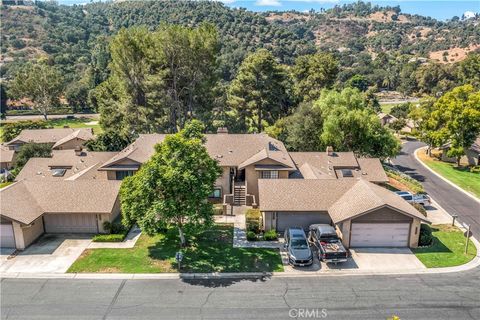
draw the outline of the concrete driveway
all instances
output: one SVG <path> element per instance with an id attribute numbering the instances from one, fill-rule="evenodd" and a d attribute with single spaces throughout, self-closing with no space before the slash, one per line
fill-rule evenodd
<path id="1" fill-rule="evenodd" d="M 318 260 L 318 255 L 314 252 L 314 262 L 312 266 L 308 267 L 293 267 L 288 264 L 288 260 L 285 252 L 282 252 L 282 259 L 284 263 L 284 268 L 285 272 L 297 272 L 301 271 L 310 272 L 323 272 L 327 271 L 331 272 L 340 271 L 351 271 L 355 274 L 355 271 L 388 272 L 414 270 L 420 270 L 426 268 L 408 248 L 356 248 L 350 250 L 352 256 L 347 262 L 335 264 L 325 263 Z"/>
<path id="2" fill-rule="evenodd" d="M 91 243 L 91 235 L 65 234 L 45 234 L 24 251 L 19 253 L 15 256 L 2 255 L 0 262 L 0 272 L 11 273 L 65 273 L 71 265 Z"/>

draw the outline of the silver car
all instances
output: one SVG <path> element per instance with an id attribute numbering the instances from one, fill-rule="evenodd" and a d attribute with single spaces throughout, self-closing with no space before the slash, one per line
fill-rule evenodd
<path id="1" fill-rule="evenodd" d="M 285 246 L 288 255 L 289 263 L 294 266 L 310 266 L 313 262 L 313 255 L 308 243 L 306 235 L 302 228 L 288 228 L 285 232 L 284 236 L 285 240 Z"/>

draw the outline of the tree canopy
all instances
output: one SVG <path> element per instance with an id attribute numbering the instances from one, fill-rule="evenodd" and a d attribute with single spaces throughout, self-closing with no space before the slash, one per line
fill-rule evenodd
<path id="1" fill-rule="evenodd" d="M 204 138 L 202 134 L 204 126 L 196 120 L 186 124 L 185 128 L 178 133 L 167 136 L 163 142 L 155 146 L 155 152 L 151 159 L 145 163 L 135 175 L 124 179 L 121 187 L 120 194 L 123 218 L 127 226 L 136 222 L 145 233 L 152 234 L 158 232 L 167 227 L 174 226 L 178 228 L 181 244 L 185 245 L 185 228 L 207 226 L 213 222 L 213 213 L 212 204 L 206 200 L 213 191 L 215 181 L 222 174 L 217 162 L 210 157 L 204 145 Z"/>

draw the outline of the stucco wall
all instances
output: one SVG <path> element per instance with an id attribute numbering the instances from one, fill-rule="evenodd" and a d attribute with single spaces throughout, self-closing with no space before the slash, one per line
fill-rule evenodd
<path id="1" fill-rule="evenodd" d="M 42 217 L 38 217 L 34 222 L 33 221 L 30 227 L 22 226 L 20 223 L 13 221 L 12 224 L 14 232 L 16 248 L 19 250 L 23 250 L 29 245 L 33 242 L 42 234 L 44 229 L 43 226 L 43 222 Z"/>
<path id="2" fill-rule="evenodd" d="M 230 192 L 230 167 L 222 167 L 222 174 L 215 182 L 215 187 L 221 187 L 222 191 L 222 199 L 225 194 L 229 194 Z"/>
<path id="3" fill-rule="evenodd" d="M 415 248 L 418 247 L 419 238 L 420 234 L 420 227 L 421 223 L 420 219 L 416 218 L 414 218 L 411 225 L 410 234 L 409 245 L 411 248 Z"/>
<path id="4" fill-rule="evenodd" d="M 260 175 L 260 171 L 255 171 L 255 165 L 261 164 L 264 165 L 278 165 L 278 163 L 272 160 L 268 159 L 264 159 L 254 164 L 250 165 L 245 168 L 245 173 L 247 188 L 247 193 L 254 195 L 256 200 L 257 204 L 259 203 L 258 188 L 258 180 Z M 283 170 L 279 172 L 279 179 L 288 178 L 289 172 Z"/>

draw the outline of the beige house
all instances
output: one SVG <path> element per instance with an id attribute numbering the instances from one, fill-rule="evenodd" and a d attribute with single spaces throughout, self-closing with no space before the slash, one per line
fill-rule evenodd
<path id="1" fill-rule="evenodd" d="M 417 247 L 421 221 L 429 223 L 422 214 L 400 197 L 380 186 L 362 179 L 290 179 L 286 181 L 272 180 L 263 180 L 259 182 L 260 196 L 260 209 L 263 215 L 264 226 L 266 230 L 274 229 L 278 231 L 282 231 L 289 227 L 298 227 L 307 228 L 312 224 L 319 223 L 330 224 L 336 227 L 345 247 Z"/>
<path id="2" fill-rule="evenodd" d="M 94 137 L 92 128 L 59 128 L 55 129 L 25 129 L 15 138 L 4 144 L 11 150 L 18 151 L 23 144 L 30 143 L 49 143 L 53 145 L 53 149 L 61 150 L 66 149 L 74 149 L 77 147 L 81 147 L 86 141 L 90 140 Z"/>
<path id="3" fill-rule="evenodd" d="M 324 152 L 288 152 L 283 143 L 264 134 L 229 134 L 225 129 L 216 134 L 207 134 L 205 145 L 209 154 L 222 167 L 222 174 L 217 180 L 210 198 L 212 202 L 223 203 L 225 209 L 229 206 L 244 205 L 261 208 L 264 219 L 264 229 L 281 231 L 290 226 L 308 227 L 311 223 L 327 223 L 335 226 L 347 246 L 416 246 L 418 242 L 420 221 L 426 221 L 419 212 L 397 195 L 377 185 L 389 181 L 378 158 L 357 158 L 353 152 L 335 152 L 331 147 Z M 154 146 L 165 139 L 165 134 L 144 134 L 121 152 L 87 152 L 80 149 L 72 150 L 53 150 L 51 158 L 31 158 L 17 177 L 17 183 L 1 190 L 2 246 L 7 245 L 22 249 L 44 232 L 65 232 L 98 233 L 104 231 L 102 227 L 104 221 L 112 221 L 119 214 L 120 208 L 118 193 L 122 179 L 135 173 L 154 154 Z M 58 138 L 59 145 L 65 144 Z"/>
<path id="4" fill-rule="evenodd" d="M 14 150 L 11 150 L 6 146 L 2 145 L 0 145 L 0 169 L 11 169 L 15 160 L 16 154 Z"/>
<path id="5" fill-rule="evenodd" d="M 480 165 L 480 135 L 470 147 L 465 151 L 465 155 L 461 157 L 460 162 L 461 165 Z M 442 151 L 441 160 L 447 162 L 455 163 L 457 162 L 456 158 L 447 156 L 447 153 L 450 147 L 450 142 L 440 148 Z"/>
<path id="6" fill-rule="evenodd" d="M 57 181 L 37 180 L 23 180 L 15 183 L 1 190 L 0 194 L 2 199 L 0 206 L 1 220 L 1 247 L 16 248 L 22 250 L 44 233 L 104 233 L 103 226 L 104 221 L 113 221 L 118 215 L 120 211 L 118 196 L 120 185 L 119 181 L 97 180 L 61 180 Z"/>

